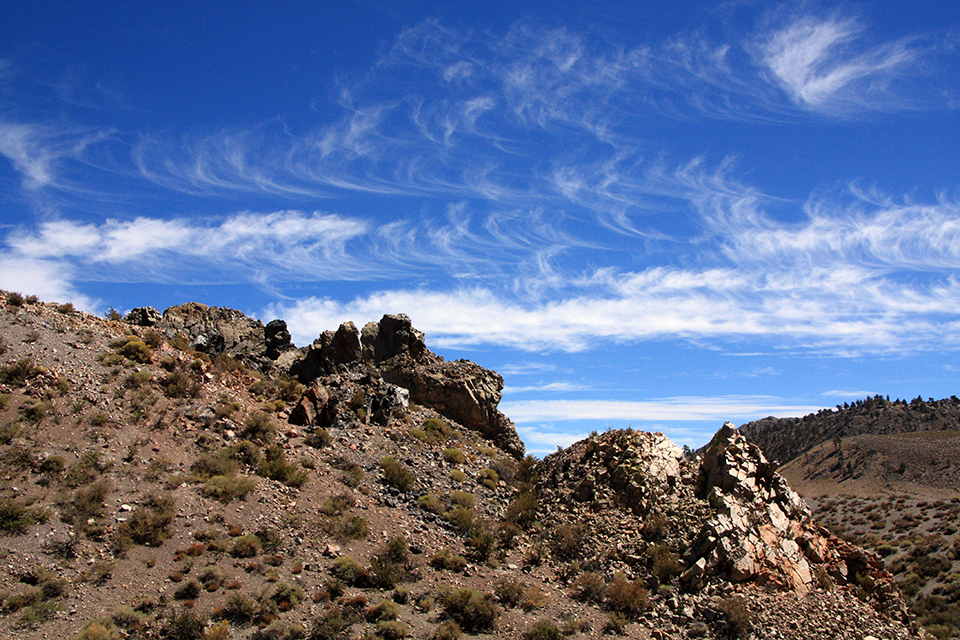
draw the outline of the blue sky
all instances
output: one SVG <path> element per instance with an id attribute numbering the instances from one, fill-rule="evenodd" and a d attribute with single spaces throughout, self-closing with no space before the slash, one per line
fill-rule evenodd
<path id="1" fill-rule="evenodd" d="M 902 398 L 950 396 L 960 388 L 960 81 L 960 5 L 951 2 L 777 3 L 747 1 L 624 3 L 289 2 L 269 7 L 261 3 L 7 3 L 0 42 L 0 286 L 96 311 L 191 301 L 236 308 L 263 320 L 284 317 L 299 345 L 349 319 L 360 325 L 385 313 L 408 313 L 433 350 L 449 358 L 469 358 L 505 376 L 503 411 L 516 422 L 529 450 L 540 455 L 596 430 L 625 426 L 666 432 L 677 444 L 701 445 L 723 423 L 805 413 L 877 393 Z"/>

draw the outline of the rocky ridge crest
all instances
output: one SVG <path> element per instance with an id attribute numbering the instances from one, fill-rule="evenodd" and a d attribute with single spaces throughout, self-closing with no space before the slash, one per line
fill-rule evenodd
<path id="1" fill-rule="evenodd" d="M 214 356 L 225 354 L 241 360 L 247 367 L 289 375 L 310 387 L 295 407 L 291 421 L 298 426 L 325 427 L 350 418 L 357 403 L 362 403 L 366 417 L 385 426 L 394 408 L 410 402 L 425 406 L 481 434 L 518 459 L 524 457 L 525 449 L 512 422 L 497 409 L 502 394 L 503 380 L 501 376 L 467 360 L 448 362 L 425 347 L 424 334 L 413 327 L 409 318 L 402 314 L 385 316 L 378 322 L 369 322 L 359 331 L 353 322 L 345 322 L 336 330 L 326 330 L 309 346 L 297 350 L 292 343 L 284 321 L 275 319 L 266 325 L 235 310 L 193 302 L 167 308 L 162 314 L 149 307 L 133 309 L 124 320 L 133 324 L 156 327 L 172 337 L 179 334 L 187 338 L 191 348 Z M 350 408 L 350 416 L 337 415 L 342 407 Z"/>

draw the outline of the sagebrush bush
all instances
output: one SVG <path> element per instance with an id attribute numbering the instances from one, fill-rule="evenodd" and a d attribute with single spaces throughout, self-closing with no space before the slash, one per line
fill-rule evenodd
<path id="1" fill-rule="evenodd" d="M 465 456 L 462 450 L 455 448 L 445 448 L 442 455 L 445 461 L 452 464 L 463 464 L 465 461 Z"/>
<path id="2" fill-rule="evenodd" d="M 404 492 L 411 490 L 414 485 L 414 477 L 406 467 L 392 456 L 386 456 L 380 460 L 380 465 L 383 475 L 384 481 L 388 484 Z"/>
<path id="3" fill-rule="evenodd" d="M 743 599 L 736 596 L 734 596 L 720 600 L 717 607 L 724 617 L 729 627 L 731 632 L 735 637 L 742 638 L 748 637 L 753 628 L 752 615 L 745 605 Z"/>
<path id="4" fill-rule="evenodd" d="M 300 487 L 305 483 L 308 477 L 308 472 L 294 464 L 288 463 L 283 448 L 278 446 L 271 446 L 266 452 L 264 461 L 258 466 L 257 473 L 262 476 L 275 480 L 291 487 Z"/>
<path id="5" fill-rule="evenodd" d="M 563 640 L 564 636 L 558 626 L 551 620 L 541 620 L 534 623 L 533 625 L 523 632 L 522 636 L 523 640 Z"/>
<path id="6" fill-rule="evenodd" d="M 430 558 L 429 564 L 435 568 L 445 570 L 461 572 L 467 567 L 468 561 L 464 557 L 454 553 L 449 547 L 444 547 Z"/>
<path id="7" fill-rule="evenodd" d="M 46 373 L 46 369 L 35 364 L 31 358 L 26 358 L 7 365 L 0 366 L 0 384 L 4 384 L 16 387 L 20 387 L 33 377 Z"/>
<path id="8" fill-rule="evenodd" d="M 369 574 L 357 560 L 351 556 L 341 556 L 334 561 L 330 571 L 337 579 L 354 586 L 365 584 L 369 578 Z"/>
<path id="9" fill-rule="evenodd" d="M 649 609 L 650 605 L 649 598 L 649 593 L 640 580 L 631 581 L 622 574 L 618 572 L 606 587 L 605 592 L 605 602 L 607 607 L 614 612 L 620 613 L 632 619 L 636 619 Z"/>
<path id="10" fill-rule="evenodd" d="M 0 531 L 7 534 L 14 533 L 19 533 L 28 527 L 36 524 L 41 521 L 40 511 L 34 508 L 28 507 L 11 498 L 0 498 Z"/>
<path id="11" fill-rule="evenodd" d="M 452 619 L 464 630 L 470 633 L 494 632 L 495 624 L 501 612 L 499 608 L 494 601 L 493 595 L 468 588 L 462 587 L 452 592 L 443 599 L 443 609 L 446 616 Z"/>
<path id="12" fill-rule="evenodd" d="M 236 499 L 242 499 L 256 487 L 256 481 L 251 478 L 234 474 L 218 475 L 208 478 L 200 491 L 206 496 L 225 503 L 228 503 Z"/>
<path id="13" fill-rule="evenodd" d="M 502 577 L 497 580 L 494 585 L 494 594 L 500 603 L 509 609 L 519 605 L 523 597 L 526 587 L 523 583 L 513 577 Z"/>
<path id="14" fill-rule="evenodd" d="M 230 552 L 232 556 L 240 558 L 247 558 L 254 557 L 259 554 L 262 546 L 259 538 L 253 534 L 246 534 L 236 537 L 234 540 Z"/>
<path id="15" fill-rule="evenodd" d="M 580 574 L 574 582 L 573 587 L 576 593 L 575 597 L 581 601 L 599 604 L 603 599 L 606 585 L 602 577 L 598 572 L 587 571 Z"/>
<path id="16" fill-rule="evenodd" d="M 276 428 L 268 414 L 261 411 L 257 411 L 247 417 L 244 421 L 242 434 L 245 438 L 253 440 L 259 440 L 266 442 L 271 441 L 276 431 Z"/>
<path id="17" fill-rule="evenodd" d="M 458 640 L 461 638 L 462 632 L 458 624 L 452 620 L 448 620 L 439 626 L 432 640 Z"/>

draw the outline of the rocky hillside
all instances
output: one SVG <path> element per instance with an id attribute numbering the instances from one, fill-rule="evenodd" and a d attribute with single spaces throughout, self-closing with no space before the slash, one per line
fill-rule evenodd
<path id="1" fill-rule="evenodd" d="M 701 459 L 686 459 L 664 436 L 622 430 L 596 435 L 538 463 L 525 455 L 512 423 L 497 410 L 503 379 L 470 361 L 447 362 L 427 349 L 424 337 L 404 316 L 387 316 L 358 330 L 351 322 L 321 334 L 311 346 L 295 348 L 281 320 L 264 325 L 235 311 L 191 303 L 164 311 L 140 308 L 123 318 L 103 319 L 13 293 L 0 295 L 0 638 L 280 639 L 496 637 L 529 640 L 621 634 L 636 638 L 868 638 L 920 637 L 879 558 L 831 535 L 810 519 L 808 509 L 759 452 L 728 425 L 721 429 Z"/>
<path id="2" fill-rule="evenodd" d="M 799 419 L 766 419 L 743 426 L 740 431 L 774 457 L 786 462 L 779 470 L 812 506 L 814 517 L 843 539 L 868 548 L 883 556 L 913 614 L 938 638 L 960 637 L 960 464 L 960 401 L 955 397 L 939 400 L 917 398 L 910 402 L 875 397 Z"/>

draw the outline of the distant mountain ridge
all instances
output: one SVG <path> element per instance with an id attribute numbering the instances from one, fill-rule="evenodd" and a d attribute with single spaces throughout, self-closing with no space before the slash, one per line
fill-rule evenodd
<path id="1" fill-rule="evenodd" d="M 738 429 L 747 439 L 761 448 L 769 459 L 785 463 L 817 445 L 834 439 L 857 435 L 905 433 L 920 431 L 957 430 L 960 426 L 960 400 L 955 395 L 941 400 L 917 398 L 907 401 L 876 395 L 850 404 L 837 405 L 837 409 L 826 409 L 798 418 L 781 418 L 769 417 L 742 425 Z"/>

